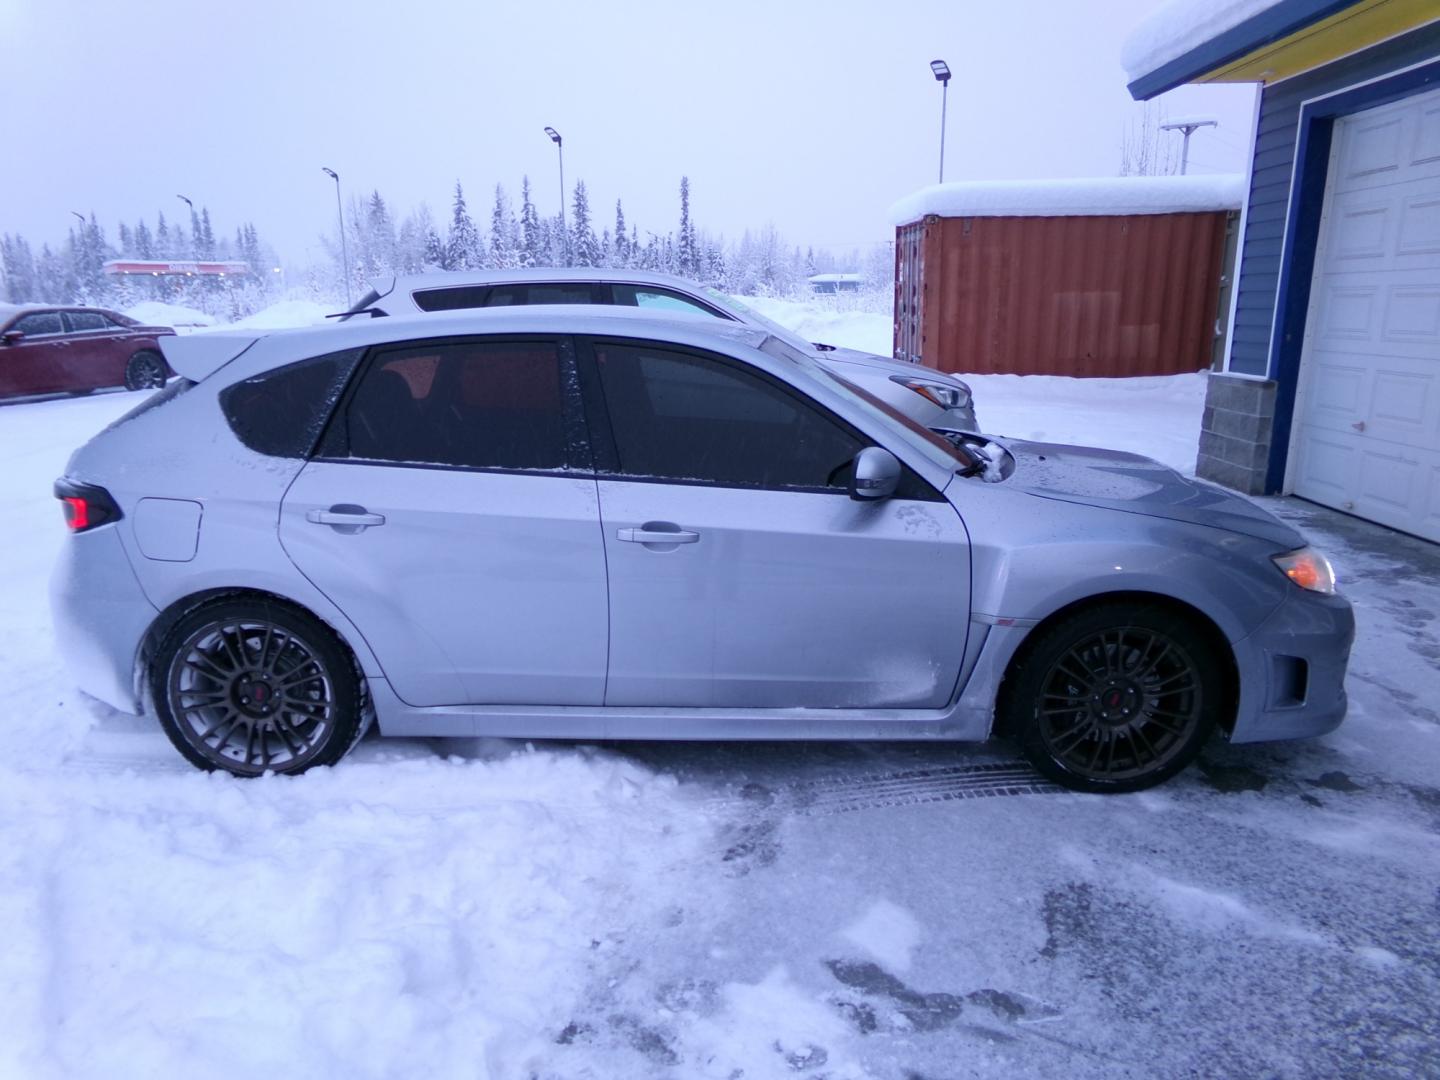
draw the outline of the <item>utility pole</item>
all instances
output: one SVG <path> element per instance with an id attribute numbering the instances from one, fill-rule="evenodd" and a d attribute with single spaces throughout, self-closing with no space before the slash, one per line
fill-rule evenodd
<path id="1" fill-rule="evenodd" d="M 1180 174 L 1185 175 L 1187 170 L 1188 162 L 1188 149 L 1190 138 L 1194 131 L 1202 127 L 1218 127 L 1218 121 L 1211 119 L 1187 119 L 1161 124 L 1161 130 L 1177 130 L 1183 133 L 1182 156 Z"/>

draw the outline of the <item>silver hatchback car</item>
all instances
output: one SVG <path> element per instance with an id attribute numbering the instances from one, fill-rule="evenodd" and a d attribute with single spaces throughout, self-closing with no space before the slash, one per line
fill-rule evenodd
<path id="1" fill-rule="evenodd" d="M 56 487 L 71 533 L 52 581 L 57 637 L 83 689 L 124 711 L 152 710 L 179 751 L 198 767 L 252 776 L 338 762 L 374 720 L 383 735 L 684 739 L 1013 739 L 1045 775 L 1080 791 L 1134 791 L 1176 774 L 1217 729 L 1234 742 L 1315 736 L 1340 724 L 1353 617 L 1325 562 L 1295 530 L 1245 500 L 1133 455 L 1052 445 L 940 438 L 766 331 L 722 321 L 652 320 L 597 308 L 530 307 L 366 320 L 298 331 L 165 338 L 166 357 L 181 377 L 78 449 Z"/>
<path id="2" fill-rule="evenodd" d="M 813 353 L 819 364 L 884 400 L 922 426 L 944 433 L 972 433 L 979 430 L 970 386 L 955 376 L 913 363 L 805 339 L 723 291 L 672 275 L 631 269 L 569 267 L 420 273 L 380 279 L 341 319 L 531 305 L 606 305 L 645 315 L 718 319 L 755 326 L 802 352 Z"/>

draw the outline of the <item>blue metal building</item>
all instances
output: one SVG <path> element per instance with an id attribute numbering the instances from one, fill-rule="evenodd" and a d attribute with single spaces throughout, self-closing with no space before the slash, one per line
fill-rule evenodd
<path id="1" fill-rule="evenodd" d="M 1250 493 L 1290 492 L 1432 540 L 1440 540 L 1440 0 L 1255 0 L 1222 23 L 1206 17 L 1207 0 L 1181 0 L 1158 13 L 1137 35 L 1149 31 L 1148 56 L 1127 56 L 1131 95 L 1143 101 L 1185 83 L 1250 81 L 1261 83 L 1224 370 L 1211 375 L 1197 465 L 1198 474 Z"/>

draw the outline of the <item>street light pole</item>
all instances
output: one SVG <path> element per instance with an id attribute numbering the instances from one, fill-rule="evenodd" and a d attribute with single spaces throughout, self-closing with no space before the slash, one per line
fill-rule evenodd
<path id="1" fill-rule="evenodd" d="M 1186 119 L 1160 125 L 1161 130 L 1179 130 L 1183 133 L 1182 156 L 1180 174 L 1185 176 L 1188 164 L 1188 149 L 1190 138 L 1194 131 L 1202 127 L 1218 127 L 1218 121 L 1211 119 Z"/>
<path id="2" fill-rule="evenodd" d="M 347 308 L 352 307 L 351 292 L 351 287 L 349 275 L 348 250 L 343 219 L 343 211 L 340 188 L 340 179 L 337 172 L 329 168 L 322 167 L 322 171 L 334 180 L 336 189 L 337 207 L 337 219 L 339 227 L 342 247 L 342 275 L 344 279 L 346 295 Z"/>
<path id="3" fill-rule="evenodd" d="M 570 254 L 570 241 L 566 225 L 565 208 L 566 194 L 564 181 L 563 162 L 563 143 L 561 135 L 552 127 L 547 126 L 544 130 L 557 147 L 559 166 L 560 192 L 560 218 L 564 248 L 565 265 L 569 266 L 571 261 Z"/>
<path id="4" fill-rule="evenodd" d="M 191 246 L 198 255 L 199 249 L 199 231 L 200 233 L 199 220 L 195 213 L 192 200 L 184 195 L 177 194 L 177 198 L 186 203 L 189 211 L 191 226 Z"/>
<path id="5" fill-rule="evenodd" d="M 930 66 L 935 77 L 942 85 L 942 113 L 940 133 L 940 150 L 939 183 L 944 183 L 946 116 L 948 101 L 948 83 L 951 77 L 951 72 L 945 61 L 937 59 L 931 62 Z"/>

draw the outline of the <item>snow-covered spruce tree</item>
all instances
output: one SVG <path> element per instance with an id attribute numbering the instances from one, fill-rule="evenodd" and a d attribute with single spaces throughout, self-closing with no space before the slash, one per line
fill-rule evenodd
<path id="1" fill-rule="evenodd" d="M 156 235 L 156 257 L 163 260 L 172 258 L 173 252 L 173 238 L 162 210 L 158 215 Z"/>
<path id="2" fill-rule="evenodd" d="M 703 283 L 722 290 L 727 290 L 728 284 L 723 246 L 723 241 L 706 241 L 702 244 L 703 264 L 700 279 Z"/>
<path id="3" fill-rule="evenodd" d="M 513 214 L 502 184 L 497 183 L 495 187 L 495 200 L 492 210 L 490 230 L 489 265 L 495 268 L 512 268 L 518 265 L 519 253 L 515 247 L 514 241 L 516 230 L 513 226 Z"/>
<path id="4" fill-rule="evenodd" d="M 9 303 L 20 303 L 40 300 L 37 281 L 35 260 L 27 241 L 19 235 L 12 237 L 7 234 L 0 241 L 0 259 L 3 263 L 5 285 L 4 296 Z"/>
<path id="5" fill-rule="evenodd" d="M 630 265 L 629 247 L 630 240 L 626 230 L 626 224 L 621 201 L 617 197 L 616 206 L 616 219 L 611 258 L 611 265 L 618 267 L 625 267 Z"/>
<path id="6" fill-rule="evenodd" d="M 544 264 L 547 245 L 542 223 L 532 199 L 530 182 L 527 175 L 522 177 L 522 203 L 519 221 L 519 240 L 518 265 L 525 267 L 539 266 Z"/>
<path id="7" fill-rule="evenodd" d="M 600 249 L 598 240 L 593 230 L 588 202 L 588 194 L 583 180 L 577 182 L 572 203 L 571 238 L 571 259 L 572 265 L 583 267 L 593 267 L 600 265 Z"/>
<path id="8" fill-rule="evenodd" d="M 66 274 L 66 261 L 62 254 L 52 251 L 49 247 L 48 243 L 44 243 L 35 261 L 36 273 L 35 300 L 48 303 L 63 303 L 68 300 Z"/>
<path id="9" fill-rule="evenodd" d="M 449 269 L 447 248 L 437 230 L 432 226 L 426 231 L 423 256 L 426 270 Z"/>
<path id="10" fill-rule="evenodd" d="M 675 242 L 674 270 L 681 276 L 694 279 L 698 276 L 700 269 L 700 261 L 694 225 L 690 213 L 690 198 L 688 177 L 682 176 L 680 187 L 681 213 L 679 232 Z"/>
<path id="11" fill-rule="evenodd" d="M 133 231 L 133 241 L 137 258 L 145 260 L 152 260 L 156 257 L 153 239 L 143 217 L 137 223 Z"/>
<path id="12" fill-rule="evenodd" d="M 427 204 L 423 204 L 406 215 L 399 228 L 396 249 L 397 270 L 402 273 L 417 273 L 436 268 L 439 263 L 432 260 L 428 247 L 429 238 L 435 230 Z"/>
<path id="13" fill-rule="evenodd" d="M 458 270 L 470 270 L 482 268 L 483 261 L 480 236 L 468 212 L 461 183 L 457 180 L 456 184 L 449 238 L 447 242 L 447 269 Z"/>
<path id="14" fill-rule="evenodd" d="M 196 253 L 198 257 L 205 259 L 214 258 L 216 253 L 216 244 L 208 211 L 208 207 L 202 207 L 199 232 L 196 239 Z"/>
<path id="15" fill-rule="evenodd" d="M 368 256 L 365 267 L 367 277 L 386 276 L 397 272 L 397 243 L 393 221 L 387 206 L 377 190 L 373 190 L 366 208 L 365 224 L 368 235 Z"/>

